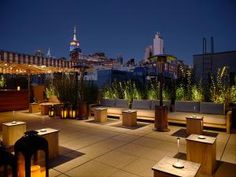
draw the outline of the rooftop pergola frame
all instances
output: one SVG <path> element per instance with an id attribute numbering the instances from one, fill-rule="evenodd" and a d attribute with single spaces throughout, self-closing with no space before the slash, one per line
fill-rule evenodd
<path id="1" fill-rule="evenodd" d="M 45 74 L 57 73 L 66 72 L 79 72 L 79 70 L 75 68 L 57 67 L 41 65 L 20 64 L 14 63 L 10 63 L 2 62 L 1 60 L 0 65 L 0 73 L 5 74 L 19 74 L 28 75 Z"/>
<path id="2" fill-rule="evenodd" d="M 80 73 L 80 70 L 76 68 L 61 67 L 57 67 L 41 65 L 20 64 L 16 63 L 9 63 L 2 61 L 0 61 L 0 74 L 12 75 L 16 75 L 23 76 L 27 77 L 28 87 L 27 85 L 28 95 L 28 101 L 30 104 L 31 96 L 31 90 L 30 92 L 31 86 L 31 76 L 36 75 L 44 74 L 63 73 L 71 73 L 75 72 L 76 73 Z"/>

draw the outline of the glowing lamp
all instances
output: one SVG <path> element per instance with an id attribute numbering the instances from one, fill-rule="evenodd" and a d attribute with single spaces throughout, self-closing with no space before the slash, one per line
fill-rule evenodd
<path id="1" fill-rule="evenodd" d="M 17 177 L 16 165 L 16 161 L 15 160 L 14 155 L 1 148 L 0 149 L 0 176 L 13 177 Z"/>
<path id="2" fill-rule="evenodd" d="M 49 177 L 48 164 L 48 143 L 46 139 L 42 137 L 37 134 L 39 132 L 35 131 L 29 131 L 24 133 L 26 134 L 15 143 L 14 148 L 17 166 L 17 177 Z"/>
<path id="3" fill-rule="evenodd" d="M 69 117 L 72 118 L 76 118 L 76 110 L 71 108 L 69 112 Z"/>
<path id="4" fill-rule="evenodd" d="M 180 161 L 179 161 L 178 157 L 177 160 L 173 165 L 174 169 L 175 168 L 181 169 L 184 168 L 184 164 Z M 179 136 L 177 139 L 177 143 L 178 153 L 179 154 L 180 140 Z"/>
<path id="5" fill-rule="evenodd" d="M 20 86 L 17 86 L 17 91 L 20 91 Z"/>
<path id="6" fill-rule="evenodd" d="M 38 165 L 35 165 L 31 166 L 31 177 L 41 177 L 41 167 Z"/>
<path id="7" fill-rule="evenodd" d="M 68 114 L 68 112 L 67 108 L 62 108 L 61 113 L 61 118 L 67 118 Z"/>
<path id="8" fill-rule="evenodd" d="M 54 117 L 55 113 L 55 110 L 53 106 L 49 107 L 49 113 L 48 111 L 49 117 Z"/>

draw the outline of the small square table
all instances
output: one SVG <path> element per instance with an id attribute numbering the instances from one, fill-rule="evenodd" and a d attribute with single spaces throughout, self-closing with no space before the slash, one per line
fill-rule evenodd
<path id="1" fill-rule="evenodd" d="M 54 103 L 48 103 L 50 102 L 46 103 L 42 103 L 40 104 L 41 108 L 41 115 L 48 115 L 49 113 L 49 107 L 54 105 L 52 104 Z"/>
<path id="2" fill-rule="evenodd" d="M 54 129 L 50 128 L 44 128 L 42 129 L 36 130 L 38 133 L 38 135 L 44 137 L 48 142 L 49 158 L 49 159 L 53 159 L 59 155 L 59 130 Z"/>
<path id="3" fill-rule="evenodd" d="M 98 122 L 106 122 L 107 120 L 107 108 L 103 107 L 97 107 L 99 108 L 95 108 L 94 111 L 94 120 Z"/>
<path id="4" fill-rule="evenodd" d="M 136 126 L 137 124 L 137 111 L 135 110 L 126 110 L 122 111 L 122 125 L 125 126 Z"/>
<path id="5" fill-rule="evenodd" d="M 203 174 L 212 175 L 214 172 L 216 161 L 216 138 L 214 137 L 205 136 L 201 135 L 192 134 L 186 138 L 187 143 L 186 148 L 187 146 L 187 160 L 194 162 L 200 163 L 202 164 L 201 171 Z"/>
<path id="6" fill-rule="evenodd" d="M 17 121 L 14 121 L 10 122 L 2 123 L 2 130 L 3 130 L 2 132 L 3 144 L 7 146 L 11 146 L 15 144 L 15 142 L 23 136 L 26 131 L 26 124 L 25 122 Z"/>
<path id="7" fill-rule="evenodd" d="M 60 103 L 56 103 L 48 102 L 44 102 L 46 103 L 42 103 L 40 104 L 41 108 L 41 115 L 48 115 L 49 113 L 49 107 L 52 106 L 63 105 Z"/>
<path id="8" fill-rule="evenodd" d="M 187 133 L 188 135 L 195 134 L 203 134 L 203 118 L 202 116 L 198 116 L 192 115 L 194 116 L 190 116 L 186 117 L 186 121 Z"/>
<path id="9" fill-rule="evenodd" d="M 29 112 L 32 113 L 40 112 L 41 108 L 40 110 L 40 104 L 38 103 L 30 103 L 29 108 Z"/>
<path id="10" fill-rule="evenodd" d="M 198 163 L 196 163 L 184 160 L 174 158 L 167 156 L 166 156 L 160 160 L 157 164 L 152 167 L 152 169 L 154 172 L 154 177 L 182 177 L 184 176 L 193 177 L 197 176 L 199 170 L 201 165 Z M 173 164 L 176 163 L 177 160 L 183 164 L 184 166 L 184 168 L 177 168 L 173 167 Z"/>

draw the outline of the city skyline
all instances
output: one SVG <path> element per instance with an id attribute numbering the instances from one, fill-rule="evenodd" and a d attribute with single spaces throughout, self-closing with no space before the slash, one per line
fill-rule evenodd
<path id="1" fill-rule="evenodd" d="M 137 2 L 133 0 L 128 1 L 102 0 L 98 2 L 88 1 L 51 1 L 49 2 L 45 0 L 33 2 L 26 0 L 19 1 L 13 0 L 9 1 L 3 0 L 0 7 L 0 18 L 1 22 L 0 35 L 0 49 L 24 53 L 32 53 L 38 49 L 42 49 L 46 53 L 49 47 L 53 56 L 69 58 L 69 44 L 73 36 L 73 28 L 76 24 L 77 30 L 77 36 L 83 53 L 88 54 L 96 52 L 104 52 L 110 57 L 115 58 L 121 54 L 125 59 L 134 58 L 139 60 L 144 58 L 144 49 L 152 42 L 156 32 L 160 32 L 164 40 L 164 49 L 166 53 L 174 55 L 178 58 L 183 60 L 188 64 L 192 64 L 192 54 L 202 54 L 202 38 L 206 37 L 208 41 L 208 51 L 210 51 L 210 37 L 213 36 L 215 41 L 215 52 L 228 51 L 236 49 L 236 25 L 234 22 L 236 15 L 235 9 L 236 4 L 233 0 L 199 1 L 158 1 L 150 0 L 146 2 Z"/>

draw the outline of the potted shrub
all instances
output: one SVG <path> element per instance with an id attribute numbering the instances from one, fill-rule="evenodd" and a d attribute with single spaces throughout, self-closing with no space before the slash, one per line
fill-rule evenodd
<path id="1" fill-rule="evenodd" d="M 64 74 L 59 77 L 55 78 L 53 84 L 54 82 L 55 91 L 58 96 L 59 100 L 64 104 L 63 110 L 69 112 L 69 107 L 73 108 L 73 110 L 76 110 L 77 106 L 77 100 L 76 96 L 78 93 L 77 84 L 75 80 L 73 75 L 69 74 L 70 75 L 67 75 Z M 67 115 L 69 115 L 68 113 Z"/>
<path id="2" fill-rule="evenodd" d="M 128 81 L 123 84 L 124 92 L 124 99 L 128 100 L 128 108 L 131 109 L 132 107 L 132 102 L 136 95 L 137 95 L 138 91 L 137 91 L 135 83 L 130 80 Z"/>
<path id="3" fill-rule="evenodd" d="M 203 99 L 203 96 L 201 88 L 196 85 L 192 85 L 194 86 L 190 86 L 189 93 L 190 91 L 189 96 L 187 96 L 186 91 L 183 86 L 177 87 L 176 92 L 175 110 L 175 111 L 180 112 L 193 112 L 198 113 L 200 110 L 200 101 L 204 100 Z"/>
<path id="4" fill-rule="evenodd" d="M 210 90 L 209 89 L 210 97 L 210 101 L 212 102 L 202 102 L 201 105 L 201 113 L 224 114 L 225 114 L 225 112 L 229 110 L 229 104 L 234 102 L 236 99 L 235 97 L 236 93 L 235 85 L 232 85 L 231 87 L 229 80 L 228 67 L 224 66 L 224 67 L 218 69 L 217 75 L 215 76 L 211 75 Z"/>
<path id="5" fill-rule="evenodd" d="M 175 111 L 184 112 L 191 112 L 198 113 L 200 110 L 200 101 L 204 100 L 203 99 L 203 93 L 201 88 L 199 85 L 193 84 L 192 79 L 192 72 L 189 70 L 184 70 L 183 68 L 182 73 L 182 77 L 178 79 L 177 87 L 175 93 Z"/>

